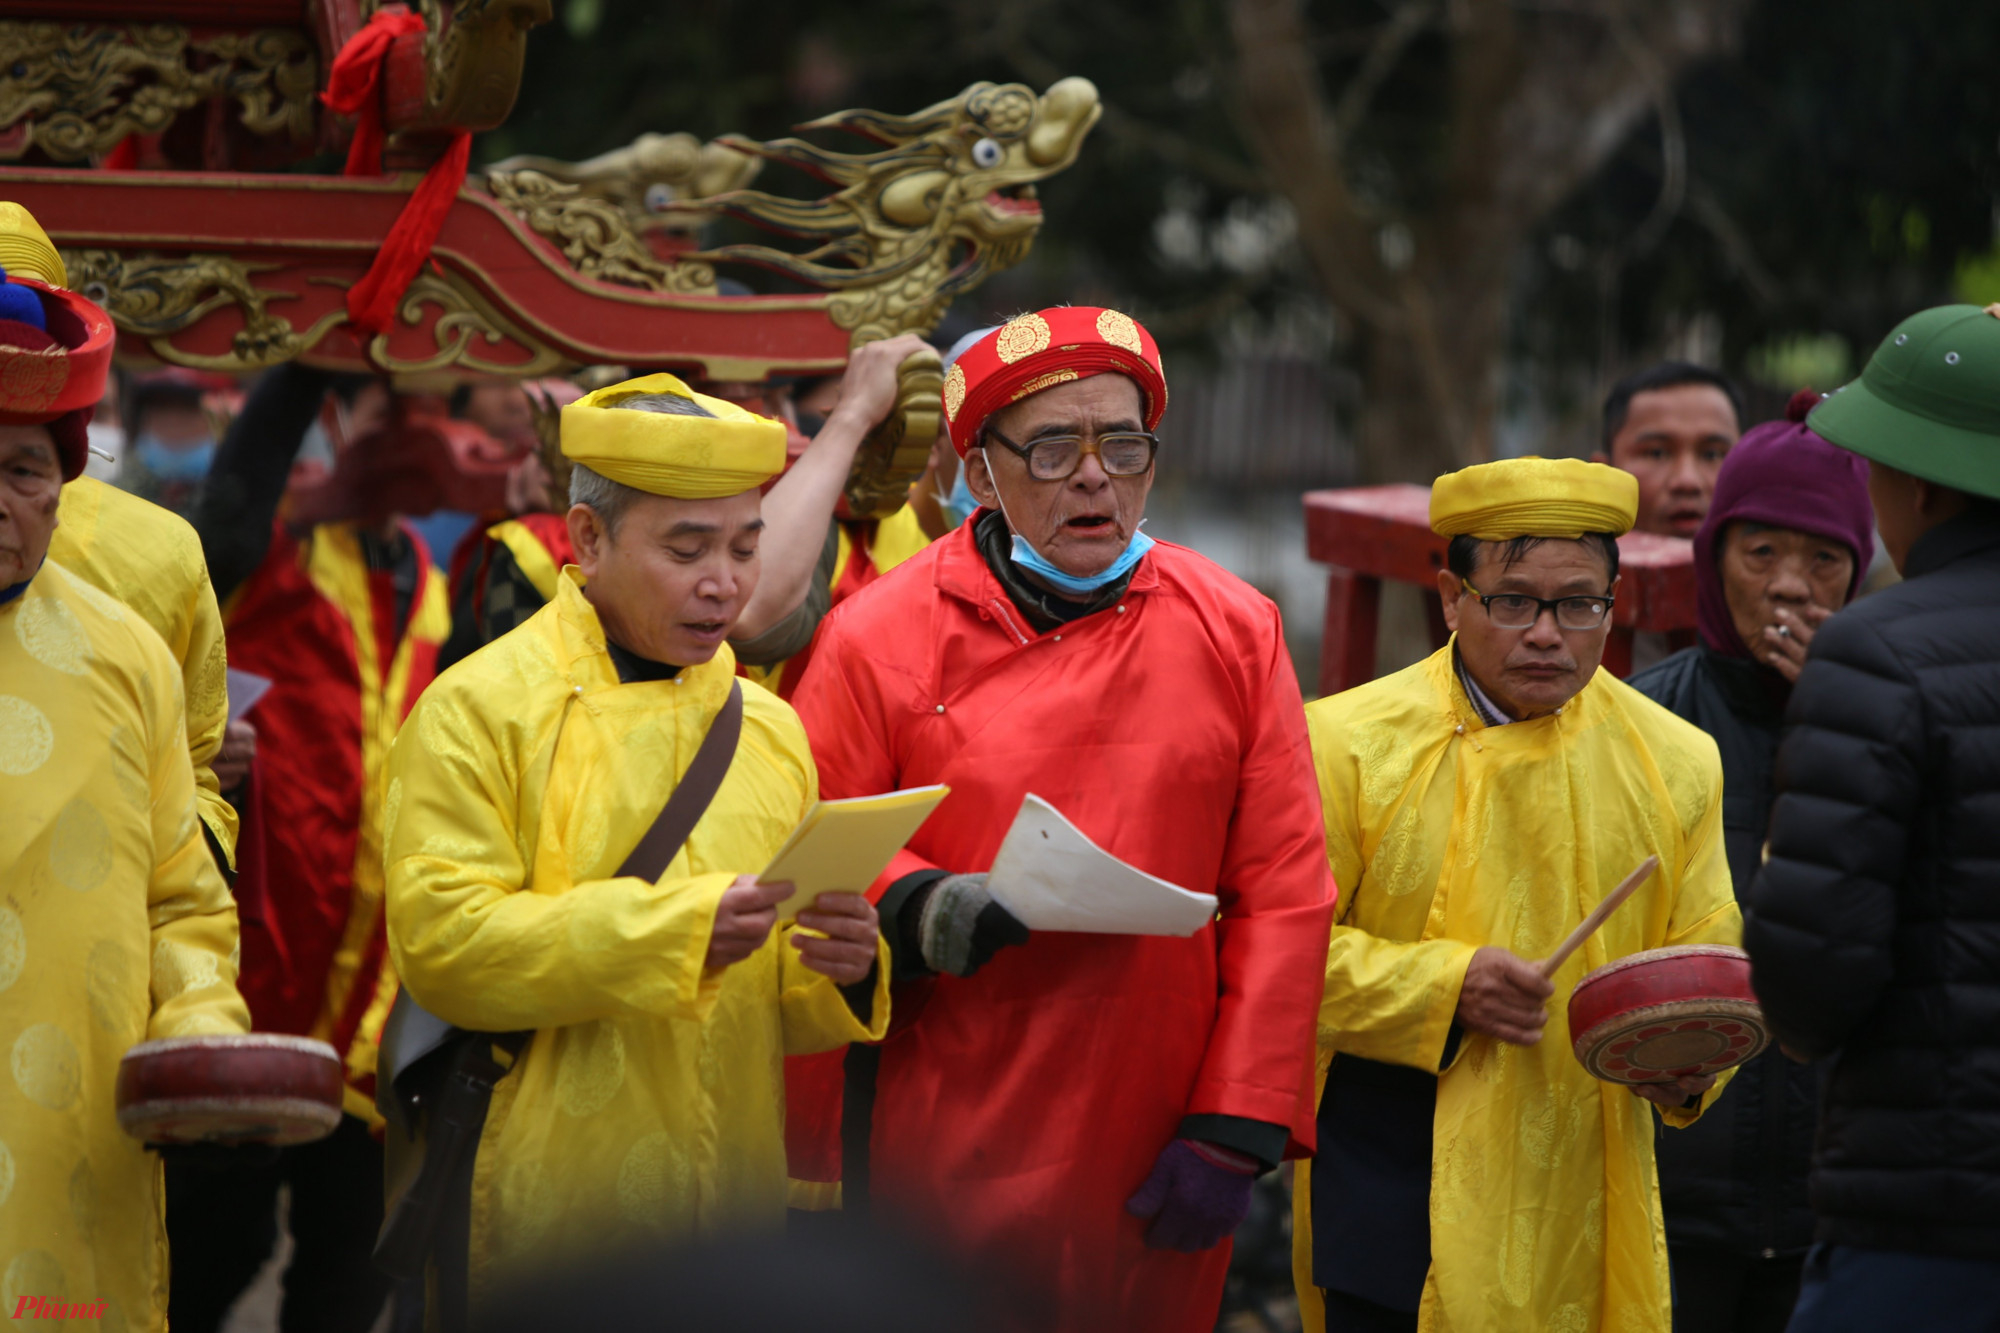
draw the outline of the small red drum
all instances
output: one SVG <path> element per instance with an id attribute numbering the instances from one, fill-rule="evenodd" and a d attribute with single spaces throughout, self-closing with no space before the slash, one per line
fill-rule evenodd
<path id="1" fill-rule="evenodd" d="M 344 1073 L 333 1048 L 323 1042 L 294 1036 L 257 1033 L 152 1040 L 132 1047 L 121 1061 L 114 1094 L 119 1122 L 126 1133 L 147 1143 L 297 1144 L 323 1138 L 337 1128 L 342 1112 Z"/>
<path id="2" fill-rule="evenodd" d="M 1694 945 L 1656 949 L 1627 956 L 1590 972 L 1578 983 L 1569 1000 L 1568 1018 L 1575 1057 L 1596 1078 L 1623 1084 L 1665 1083 L 1674 1079 L 1716 1073 L 1754 1058 L 1769 1044 L 1770 1034 L 1750 983 L 1750 962 L 1743 950 L 1726 946 Z"/>

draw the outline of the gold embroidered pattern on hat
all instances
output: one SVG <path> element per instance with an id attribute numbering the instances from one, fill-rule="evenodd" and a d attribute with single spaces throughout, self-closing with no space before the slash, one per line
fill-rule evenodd
<path id="1" fill-rule="evenodd" d="M 1026 383 L 1011 396 L 1010 403 L 1059 384 L 1079 379 L 1078 373 L 1072 369 L 1060 369 L 1036 377 Z"/>
<path id="2" fill-rule="evenodd" d="M 1047 349 L 1051 342 L 1051 331 L 1047 323 L 1039 314 L 1029 313 L 1017 317 L 1003 326 L 996 337 L 996 353 L 1002 362 L 1009 365 Z"/>
<path id="3" fill-rule="evenodd" d="M 1115 310 L 1105 309 L 1097 317 L 1096 326 L 1099 336 L 1109 343 L 1138 355 L 1143 353 L 1137 323 L 1128 316 Z"/>
<path id="4" fill-rule="evenodd" d="M 963 405 L 967 391 L 966 379 L 962 367 L 955 362 L 946 373 L 943 388 L 943 403 L 948 421 L 955 421 L 959 410 Z"/>
<path id="5" fill-rule="evenodd" d="M 70 370 L 68 352 L 60 346 L 32 352 L 22 349 L 13 349 L 0 373 L 0 400 L 4 400 L 6 410 L 17 412 L 40 412 L 53 404 L 67 382 Z"/>

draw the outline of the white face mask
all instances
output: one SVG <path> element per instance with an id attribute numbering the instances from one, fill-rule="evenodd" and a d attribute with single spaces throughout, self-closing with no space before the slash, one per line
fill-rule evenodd
<path id="1" fill-rule="evenodd" d="M 100 480 L 111 481 L 117 476 L 127 441 L 124 429 L 120 425 L 92 422 L 87 427 L 87 445 L 89 452 L 86 462 L 85 474 Z"/>

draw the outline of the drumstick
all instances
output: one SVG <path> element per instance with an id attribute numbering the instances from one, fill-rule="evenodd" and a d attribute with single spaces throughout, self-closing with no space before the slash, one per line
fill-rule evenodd
<path id="1" fill-rule="evenodd" d="M 1658 855 L 1650 855 L 1600 902 L 1596 908 L 1570 934 L 1552 954 L 1536 965 L 1538 972 L 1545 978 L 1551 977 L 1561 966 L 1659 867 Z"/>

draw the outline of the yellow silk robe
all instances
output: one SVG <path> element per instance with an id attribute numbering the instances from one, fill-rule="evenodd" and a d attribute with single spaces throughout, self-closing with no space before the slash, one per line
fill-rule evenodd
<path id="1" fill-rule="evenodd" d="M 1409 669 L 1307 706 L 1308 725 L 1325 808 L 1328 854 L 1341 894 L 1319 1024 L 1319 1080 L 1341 1054 L 1437 1071 L 1469 959 L 1479 946 L 1500 945 L 1529 960 L 1545 956 L 1647 855 L 1658 853 L 1662 869 L 1559 970 L 1542 1041 L 1526 1049 L 1468 1032 L 1438 1083 L 1430 1203 L 1432 1262 L 1421 1302 L 1425 1333 L 1664 1333 L 1670 1327 L 1669 1282 L 1653 1148 L 1653 1104 L 1588 1075 L 1572 1055 L 1565 1005 L 1586 972 L 1640 950 L 1680 944 L 1739 942 L 1741 929 L 1721 840 L 1721 767 L 1713 740 L 1602 671 L 1555 716 L 1488 728 L 1463 694 L 1449 646 Z M 1302 1171 L 1295 1188 L 1295 1270 L 1308 1329 L 1324 1322 L 1311 1278 L 1310 1176 Z M 1670 1126 L 1690 1124 L 1723 1088 L 1720 1082 L 1697 1109 L 1663 1113 Z"/>
<path id="2" fill-rule="evenodd" d="M 50 560 L 20 597 L 0 608 L 0 1017 L 0 1311 L 10 1316 L 23 1295 L 108 1305 L 96 1328 L 137 1330 L 163 1327 L 168 1277 L 159 1160 L 121 1132 L 115 1118 L 114 1087 L 119 1060 L 133 1044 L 150 1038 L 247 1031 L 249 1016 L 235 990 L 237 929 L 234 905 L 199 831 L 178 668 L 159 636 L 130 610 Z"/>
<path id="3" fill-rule="evenodd" d="M 170 511 L 93 478 L 81 477 L 61 487 L 58 526 L 51 541 L 48 557 L 129 606 L 159 634 L 179 664 L 185 689 L 188 746 L 197 784 L 196 808 L 233 867 L 239 815 L 223 797 L 210 765 L 222 745 L 228 709 L 223 625 L 198 536 L 186 521 Z"/>
<path id="4" fill-rule="evenodd" d="M 831 980 L 802 966 L 781 927 L 754 956 L 711 976 L 703 968 L 718 899 L 738 875 L 763 869 L 817 797 L 817 779 L 803 729 L 789 706 L 746 681 L 742 741 L 709 811 L 657 883 L 615 875 L 694 756 L 734 679 L 729 650 L 673 680 L 620 684 L 597 617 L 570 567 L 548 607 L 441 675 L 419 701 L 390 754 L 386 824 L 389 941 L 398 972 L 416 1000 L 448 1022 L 484 1030 L 535 1029 L 538 1034 L 496 1092 L 476 1163 L 471 1254 L 474 1293 L 493 1275 L 619 1241 L 694 1237 L 742 1227 L 782 1228 L 786 1198 L 781 1056 L 880 1038 L 886 1030 L 888 954 L 882 945 L 870 1023 L 859 1022 Z"/>

